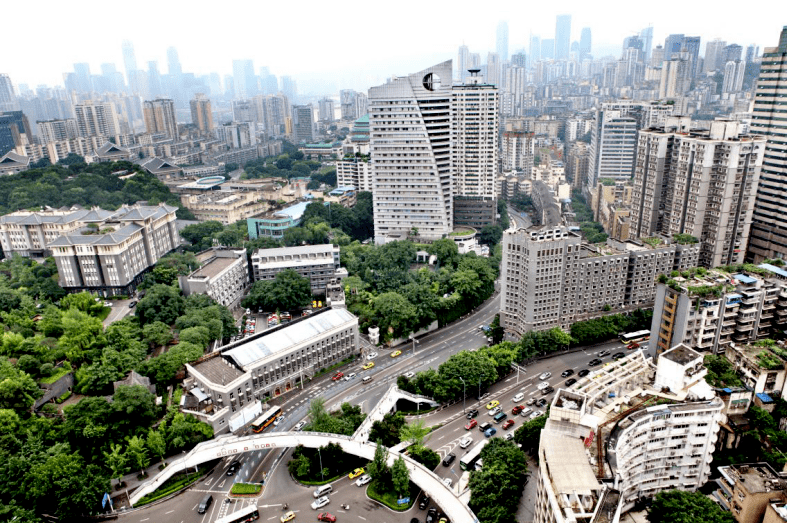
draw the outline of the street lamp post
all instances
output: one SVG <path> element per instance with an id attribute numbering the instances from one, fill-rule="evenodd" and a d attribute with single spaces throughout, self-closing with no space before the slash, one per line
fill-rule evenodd
<path id="1" fill-rule="evenodd" d="M 463 384 L 463 413 L 466 414 L 466 387 L 465 380 L 461 377 L 459 377 Z"/>
<path id="2" fill-rule="evenodd" d="M 480 378 L 479 376 L 478 391 L 478 399 L 480 400 L 481 395 L 480 392 L 481 384 L 483 377 L 482 375 Z"/>

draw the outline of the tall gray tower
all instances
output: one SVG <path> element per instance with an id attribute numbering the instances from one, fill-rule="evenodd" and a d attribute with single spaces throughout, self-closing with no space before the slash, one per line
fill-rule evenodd
<path id="1" fill-rule="evenodd" d="M 570 50 L 571 24 L 571 15 L 558 15 L 556 19 L 555 44 L 555 59 L 562 60 L 568 59 Z"/>
<path id="2" fill-rule="evenodd" d="M 584 27 L 581 32 L 579 47 L 579 57 L 580 61 L 584 60 L 590 56 L 592 52 L 592 46 L 591 29 L 588 27 Z"/>
<path id="3" fill-rule="evenodd" d="M 500 21 L 497 27 L 496 40 L 496 51 L 501 62 L 506 62 L 509 58 L 509 30 L 507 21 Z"/>

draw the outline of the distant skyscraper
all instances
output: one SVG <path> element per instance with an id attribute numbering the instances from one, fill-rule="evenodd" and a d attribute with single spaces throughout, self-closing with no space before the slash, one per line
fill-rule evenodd
<path id="1" fill-rule="evenodd" d="M 122 51 L 127 82 L 131 82 L 132 71 L 133 72 L 137 71 L 137 66 L 134 48 L 132 42 L 128 40 L 124 40 L 122 44 Z"/>
<path id="2" fill-rule="evenodd" d="M 683 34 L 673 34 L 668 36 L 665 40 L 664 51 L 664 60 L 669 60 L 673 57 L 673 53 L 677 53 L 681 51 L 682 46 L 685 35 Z"/>
<path id="3" fill-rule="evenodd" d="M 208 134 L 213 130 L 213 120 L 210 100 L 203 93 L 197 93 L 194 99 L 190 100 L 190 105 L 192 122 L 202 134 Z"/>
<path id="4" fill-rule="evenodd" d="M 603 103 L 601 110 L 597 110 L 591 138 L 591 155 L 589 162 L 588 187 L 595 187 L 599 180 L 603 178 L 626 180 L 630 179 L 633 173 L 637 142 L 637 133 L 641 125 L 639 116 L 640 112 L 640 106 L 627 102 L 619 103 Z"/>
<path id="5" fill-rule="evenodd" d="M 530 41 L 530 53 L 529 51 L 530 62 L 529 63 L 531 66 L 541 59 L 541 39 L 537 36 L 531 36 Z"/>
<path id="6" fill-rule="evenodd" d="M 707 73 L 717 71 L 722 66 L 721 61 L 723 54 L 723 50 L 726 45 L 725 41 L 718 39 L 706 43 L 703 72 Z"/>
<path id="7" fill-rule="evenodd" d="M 665 52 L 663 47 L 661 45 L 657 45 L 652 51 L 651 61 L 650 62 L 652 67 L 656 67 L 661 68 L 663 65 Z"/>
<path id="8" fill-rule="evenodd" d="M 96 102 L 91 100 L 87 100 L 74 106 L 74 110 L 76 117 L 79 134 L 83 137 L 100 137 L 107 138 L 116 136 L 120 134 L 120 127 L 116 111 L 113 104 L 104 102 Z"/>
<path id="9" fill-rule="evenodd" d="M 428 240 L 444 238 L 453 231 L 453 201 L 450 132 L 451 128 L 452 64 L 450 60 L 419 72 L 389 80 L 386 84 L 369 88 L 370 146 L 374 184 L 373 195 L 375 242 L 381 243 L 394 238 L 416 236 Z"/>
<path id="10" fill-rule="evenodd" d="M 179 58 L 177 50 L 175 47 L 170 47 L 167 49 L 168 71 L 169 75 L 178 76 L 182 75 L 182 67 L 179 61 Z"/>
<path id="11" fill-rule="evenodd" d="M 496 38 L 496 50 L 501 62 L 507 61 L 509 56 L 509 30 L 507 21 L 500 21 L 497 27 Z"/>
<path id="12" fill-rule="evenodd" d="M 571 31 L 571 15 L 558 15 L 556 19 L 555 45 L 555 58 L 559 60 L 563 59 L 564 60 L 569 58 Z"/>
<path id="13" fill-rule="evenodd" d="M 699 36 L 695 37 L 684 37 L 681 46 L 681 52 L 687 52 L 691 61 L 690 71 L 689 72 L 690 78 L 694 78 L 700 71 L 698 71 L 699 61 L 699 51 L 701 42 L 701 38 Z"/>
<path id="14" fill-rule="evenodd" d="M 234 97 L 237 99 L 245 99 L 257 94 L 257 81 L 254 72 L 253 60 L 233 60 Z"/>
<path id="15" fill-rule="evenodd" d="M 334 121 L 335 117 L 334 102 L 329 98 L 324 98 L 319 101 L 318 106 L 318 110 L 319 118 L 320 122 L 326 123 L 330 123 Z"/>
<path id="16" fill-rule="evenodd" d="M 749 46 L 748 46 L 746 50 L 746 62 L 749 63 L 753 62 L 758 56 L 759 52 L 759 47 L 753 44 Z"/>
<path id="17" fill-rule="evenodd" d="M 500 84 L 501 68 L 501 63 L 500 58 L 498 54 L 490 52 L 487 58 L 487 69 L 486 82 L 496 86 Z"/>
<path id="18" fill-rule="evenodd" d="M 468 63 L 469 59 L 469 48 L 465 45 L 461 45 L 458 50 L 457 65 L 458 69 L 455 78 L 460 82 L 464 82 L 467 75 L 467 69 L 470 68 Z"/>
<path id="19" fill-rule="evenodd" d="M 718 67 L 723 67 L 727 62 L 732 61 L 740 60 L 742 57 L 742 46 L 735 44 L 731 44 L 724 47 L 722 54 L 721 62 Z"/>
<path id="20" fill-rule="evenodd" d="M 762 56 L 761 69 L 756 86 L 750 133 L 767 136 L 765 154 L 755 206 L 750 240 L 747 258 L 756 262 L 769 258 L 787 258 L 787 186 L 784 182 L 787 177 L 787 149 L 784 138 L 787 134 L 787 120 L 777 109 L 774 101 L 787 98 L 787 85 L 782 78 L 787 65 L 787 26 L 783 26 L 780 36 L 778 46 L 765 48 Z"/>
<path id="21" fill-rule="evenodd" d="M 541 42 L 541 59 L 556 59 L 555 50 L 555 39 L 542 39 Z"/>
<path id="22" fill-rule="evenodd" d="M 314 111 L 312 105 L 293 105 L 293 127 L 294 141 L 297 143 L 310 143 L 314 141 Z"/>
<path id="23" fill-rule="evenodd" d="M 653 28 L 654 27 L 650 26 L 640 31 L 639 37 L 643 42 L 643 50 L 645 57 L 645 63 L 649 62 L 652 56 L 653 40 Z"/>
<path id="24" fill-rule="evenodd" d="M 722 90 L 723 93 L 736 93 L 742 91 L 745 70 L 746 62 L 741 60 L 727 62 L 724 67 L 724 74 Z"/>
<path id="25" fill-rule="evenodd" d="M 592 51 L 592 46 L 591 29 L 588 27 L 584 27 L 581 32 L 579 47 L 579 60 L 581 61 L 587 59 L 591 55 Z"/>
<path id="26" fill-rule="evenodd" d="M 143 107 L 143 113 L 147 134 L 163 133 L 169 138 L 177 140 L 178 136 L 178 130 L 173 99 L 157 99 L 150 101 L 145 101 Z"/>
<path id="27" fill-rule="evenodd" d="M 526 61 L 527 59 L 526 55 L 523 50 L 514 53 L 511 57 L 511 66 L 526 67 L 527 63 Z"/>
<path id="28" fill-rule="evenodd" d="M 0 113 L 0 157 L 17 147 L 31 142 L 32 138 L 32 132 L 27 118 L 22 111 L 9 111 Z"/>
<path id="29" fill-rule="evenodd" d="M 159 74 L 157 61 L 148 61 L 148 97 L 157 97 L 163 95 L 160 72 Z"/>
<path id="30" fill-rule="evenodd" d="M 89 63 L 75 63 L 74 68 L 76 83 L 76 90 L 83 93 L 90 93 L 92 90 L 92 84 Z"/>
<path id="31" fill-rule="evenodd" d="M 691 81 L 691 60 L 689 54 L 684 52 L 674 54 L 671 60 L 665 59 L 663 63 L 659 91 L 659 98 L 668 98 L 673 99 L 684 95 L 689 90 Z"/>
<path id="32" fill-rule="evenodd" d="M 297 88 L 296 81 L 292 77 L 288 76 L 281 76 L 281 89 L 282 93 L 286 96 L 291 103 L 295 102 L 297 95 Z"/>
<path id="33" fill-rule="evenodd" d="M 16 97 L 10 77 L 6 74 L 0 74 L 0 112 L 13 110 L 17 109 L 17 104 Z"/>

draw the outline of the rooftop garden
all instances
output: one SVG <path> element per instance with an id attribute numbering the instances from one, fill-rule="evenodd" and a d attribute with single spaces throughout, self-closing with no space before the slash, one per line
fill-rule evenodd
<path id="1" fill-rule="evenodd" d="M 680 244 L 694 244 L 700 242 L 697 238 L 689 234 L 675 234 L 672 238 L 675 243 Z"/>
<path id="2" fill-rule="evenodd" d="M 663 244 L 664 243 L 662 239 L 657 237 L 650 237 L 648 238 L 642 238 L 642 242 L 655 248 L 656 247 Z"/>

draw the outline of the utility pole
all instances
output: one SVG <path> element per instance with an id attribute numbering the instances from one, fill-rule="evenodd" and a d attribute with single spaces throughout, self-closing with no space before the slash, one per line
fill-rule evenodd
<path id="1" fill-rule="evenodd" d="M 461 377 L 459 377 L 463 384 L 463 413 L 466 414 L 466 387 L 465 380 Z"/>

